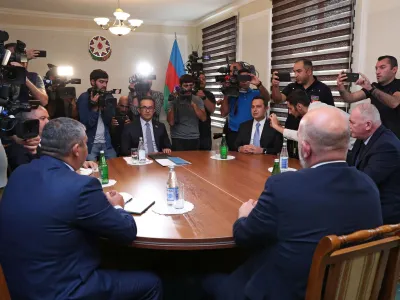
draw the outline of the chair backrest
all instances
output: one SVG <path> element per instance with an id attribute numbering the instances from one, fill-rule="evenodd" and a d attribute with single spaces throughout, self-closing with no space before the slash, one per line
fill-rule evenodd
<path id="1" fill-rule="evenodd" d="M 358 231 L 352 234 L 339 237 L 335 235 L 327 236 L 321 239 L 314 253 L 307 286 L 306 296 L 305 300 L 373 300 L 380 299 L 385 300 L 394 299 L 396 290 L 396 286 L 400 267 L 400 224 L 394 225 L 385 225 L 375 229 Z"/>
<path id="2" fill-rule="evenodd" d="M 9 294 L 9 293 L 5 279 L 1 266 L 0 264 L 0 300 L 10 300 L 11 298 Z"/>

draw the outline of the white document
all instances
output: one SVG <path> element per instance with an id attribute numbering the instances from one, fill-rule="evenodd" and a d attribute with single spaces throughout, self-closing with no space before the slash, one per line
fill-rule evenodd
<path id="1" fill-rule="evenodd" d="M 171 161 L 172 160 L 166 159 L 156 159 L 156 162 L 163 166 L 163 167 L 168 166 L 175 166 L 176 164 Z"/>

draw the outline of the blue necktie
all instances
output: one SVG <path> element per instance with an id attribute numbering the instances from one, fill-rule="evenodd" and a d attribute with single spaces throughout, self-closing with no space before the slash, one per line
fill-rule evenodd
<path id="1" fill-rule="evenodd" d="M 260 147 L 260 132 L 259 130 L 260 124 L 258 121 L 256 124 L 256 130 L 254 134 L 253 141 L 253 145 L 259 147 Z"/>
<path id="2" fill-rule="evenodd" d="M 149 122 L 146 122 L 146 139 L 147 149 L 148 153 L 153 153 L 154 151 L 152 136 Z"/>

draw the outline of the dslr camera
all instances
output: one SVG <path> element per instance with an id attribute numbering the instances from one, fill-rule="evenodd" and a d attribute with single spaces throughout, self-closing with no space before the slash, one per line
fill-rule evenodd
<path id="1" fill-rule="evenodd" d="M 229 56 L 226 59 L 227 67 L 222 67 L 217 70 L 218 73 L 222 73 L 225 75 L 219 75 L 215 76 L 215 81 L 221 84 L 221 89 L 220 89 L 224 96 L 231 97 L 239 97 L 240 93 L 239 94 L 240 88 L 240 82 L 251 81 L 251 75 L 243 75 L 239 74 L 239 70 L 235 67 L 234 68 L 231 75 L 230 72 Z M 256 73 L 254 66 L 244 63 L 244 68 L 249 70 L 252 75 Z"/>
<path id="2" fill-rule="evenodd" d="M 200 82 L 199 78 L 200 74 L 204 71 L 203 63 L 198 62 L 199 60 L 206 61 L 210 60 L 212 56 L 208 55 L 204 55 L 200 57 L 199 56 L 198 51 L 192 51 L 192 52 L 189 56 L 185 66 L 186 70 L 194 79 L 194 83 L 193 94 L 197 94 L 197 93 L 200 89 Z"/>
<path id="3" fill-rule="evenodd" d="M 11 85 L 18 85 L 25 84 L 27 70 L 21 67 L 8 66 L 10 60 L 20 62 L 24 62 L 25 45 L 22 50 L 22 42 L 18 41 L 19 45 L 14 54 L 11 54 L 11 51 L 5 49 L 4 42 L 8 40 L 9 36 L 7 32 L 3 31 L 0 31 L 0 111 L 0 131 L 3 136 L 9 136 L 16 135 L 22 139 L 27 139 L 35 137 L 39 134 L 39 120 L 26 120 L 22 121 L 14 116 L 21 112 L 28 112 L 32 109 L 37 108 L 40 103 L 40 100 L 32 100 L 27 103 L 21 103 L 17 100 L 13 101 L 12 94 Z"/>

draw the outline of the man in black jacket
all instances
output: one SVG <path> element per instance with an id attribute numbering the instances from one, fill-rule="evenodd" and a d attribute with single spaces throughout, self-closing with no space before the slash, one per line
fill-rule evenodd
<path id="1" fill-rule="evenodd" d="M 266 115 L 268 108 L 268 100 L 267 100 L 261 96 L 256 96 L 252 101 L 251 111 L 253 119 L 245 122 L 240 125 L 238 136 L 235 143 L 235 150 L 236 150 L 242 153 L 253 154 L 276 154 L 281 151 L 283 139 L 282 134 L 276 131 L 270 126 L 269 121 L 266 117 Z"/>
<path id="2" fill-rule="evenodd" d="M 153 153 L 158 152 L 171 153 L 171 144 L 164 124 L 152 119 L 155 111 L 155 101 L 150 97 L 145 97 L 140 100 L 139 107 L 140 118 L 136 118 L 132 123 L 125 125 L 122 135 L 121 144 L 121 155 L 127 156 L 131 154 L 131 148 L 137 148 L 139 144 L 139 138 L 142 137 L 144 142 L 146 153 Z"/>

